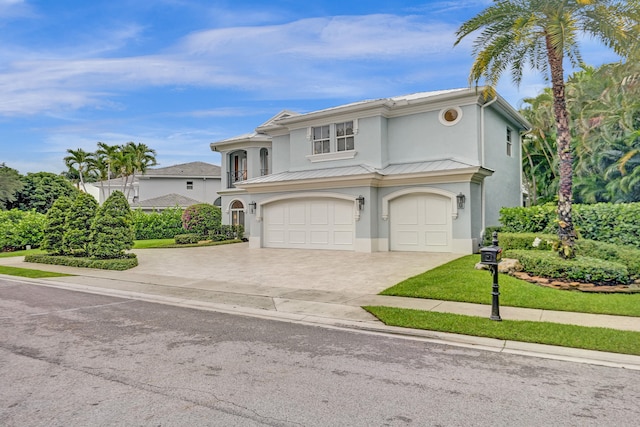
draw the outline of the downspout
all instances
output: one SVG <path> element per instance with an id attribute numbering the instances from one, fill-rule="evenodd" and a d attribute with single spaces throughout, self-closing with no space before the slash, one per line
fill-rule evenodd
<path id="1" fill-rule="evenodd" d="M 498 100 L 497 93 L 494 98 L 481 106 L 480 126 L 481 142 L 481 163 L 482 167 L 486 167 L 485 162 L 485 108 L 489 106 Z M 486 228 L 486 192 L 484 182 L 484 178 L 481 183 L 481 204 L 482 208 L 481 213 L 481 243 L 484 236 L 484 232 Z"/>

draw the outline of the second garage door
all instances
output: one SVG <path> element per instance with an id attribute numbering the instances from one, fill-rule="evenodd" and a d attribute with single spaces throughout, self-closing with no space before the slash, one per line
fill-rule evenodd
<path id="1" fill-rule="evenodd" d="M 452 226 L 451 207 L 451 199 L 433 194 L 410 194 L 390 201 L 390 249 L 396 251 L 450 252 L 452 250 L 451 243 Z"/>
<path id="2" fill-rule="evenodd" d="M 317 198 L 319 199 L 302 199 L 290 200 L 272 203 L 264 206 L 263 217 L 263 246 L 275 248 L 325 249 L 340 250 L 354 250 L 354 202 L 345 200 Z"/>

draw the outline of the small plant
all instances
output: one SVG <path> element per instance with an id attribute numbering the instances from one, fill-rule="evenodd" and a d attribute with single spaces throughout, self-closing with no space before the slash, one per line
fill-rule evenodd
<path id="1" fill-rule="evenodd" d="M 196 244 L 199 242 L 200 238 L 199 234 L 193 233 L 189 233 L 185 234 L 180 234 L 175 236 L 174 239 L 176 244 Z"/>

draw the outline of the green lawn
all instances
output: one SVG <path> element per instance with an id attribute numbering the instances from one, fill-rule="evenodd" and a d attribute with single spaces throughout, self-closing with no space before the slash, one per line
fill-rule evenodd
<path id="1" fill-rule="evenodd" d="M 133 249 L 159 248 L 175 245 L 175 240 L 172 238 L 168 239 L 157 239 L 139 240 L 135 240 Z"/>
<path id="2" fill-rule="evenodd" d="M 40 254 L 45 252 L 39 249 L 31 249 L 29 250 L 23 250 L 8 252 L 0 252 L 0 258 L 11 257 L 21 256 L 33 254 Z"/>
<path id="3" fill-rule="evenodd" d="M 505 320 L 500 322 L 480 317 L 406 309 L 386 307 L 363 307 L 388 325 L 403 327 L 461 334 L 499 339 L 543 344 L 636 355 L 640 355 L 640 332 L 614 330 L 605 328 L 587 327 L 544 322 Z"/>
<path id="4" fill-rule="evenodd" d="M 58 273 L 31 269 L 22 268 L 6 266 L 0 266 L 0 274 L 31 278 L 61 277 L 72 276 L 68 274 Z"/>
<path id="5" fill-rule="evenodd" d="M 626 294 L 604 294 L 557 290 L 536 285 L 501 273 L 499 277 L 500 293 L 500 304 L 506 306 L 577 312 L 633 316 L 640 317 L 640 293 Z M 491 304 L 492 275 L 487 270 L 475 270 L 474 266 L 479 260 L 479 255 L 468 255 L 414 277 L 408 279 L 382 292 L 381 295 L 389 295 L 486 304 Z"/>

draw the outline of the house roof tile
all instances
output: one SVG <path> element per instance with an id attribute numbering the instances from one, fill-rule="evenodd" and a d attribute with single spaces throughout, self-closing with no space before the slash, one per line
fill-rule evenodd
<path id="1" fill-rule="evenodd" d="M 198 161 L 193 162 L 158 168 L 148 169 L 143 176 L 144 178 L 155 177 L 174 177 L 178 176 L 183 177 L 200 177 L 204 176 L 211 177 L 221 177 L 221 170 L 220 166 Z"/>
<path id="2" fill-rule="evenodd" d="M 133 203 L 132 204 L 132 208 L 164 208 L 180 206 L 181 207 L 187 207 L 196 204 L 202 203 L 203 202 L 175 193 L 165 195 Z"/>

